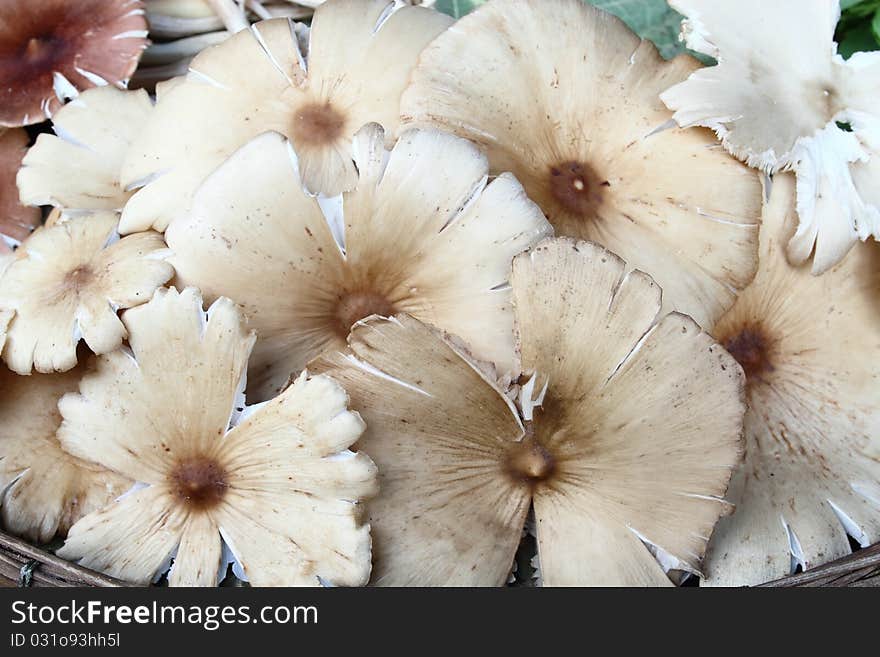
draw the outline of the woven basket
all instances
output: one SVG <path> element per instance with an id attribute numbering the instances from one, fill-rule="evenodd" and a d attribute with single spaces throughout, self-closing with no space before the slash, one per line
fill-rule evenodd
<path id="1" fill-rule="evenodd" d="M 128 586 L 125 583 L 73 564 L 6 534 L 0 533 L 0 586 L 13 587 L 107 587 Z M 765 587 L 836 586 L 880 586 L 880 543 L 835 561 L 802 573 L 764 584 Z"/>

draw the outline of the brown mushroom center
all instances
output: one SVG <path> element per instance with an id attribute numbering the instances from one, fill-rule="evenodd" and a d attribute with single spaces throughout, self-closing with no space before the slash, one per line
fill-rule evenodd
<path id="1" fill-rule="evenodd" d="M 549 168 L 549 187 L 551 196 L 568 212 L 581 217 L 587 217 L 593 215 L 597 209 L 602 204 L 605 191 L 610 185 L 609 181 L 603 179 L 586 163 L 575 161 L 567 161 Z"/>
<path id="2" fill-rule="evenodd" d="M 518 480 L 533 484 L 547 480 L 554 472 L 556 468 L 556 462 L 552 454 L 532 437 L 531 431 L 527 429 L 527 435 L 522 441 L 511 446 L 507 453 L 504 466 L 509 475 Z"/>
<path id="3" fill-rule="evenodd" d="M 81 265 L 70 271 L 65 278 L 65 287 L 70 290 L 79 291 L 86 287 L 93 279 L 94 277 L 92 270 L 86 265 Z"/>
<path id="4" fill-rule="evenodd" d="M 727 350 L 741 366 L 748 380 L 755 379 L 766 373 L 775 370 L 770 355 L 770 341 L 765 330 L 756 325 L 747 325 L 738 332 L 720 340 Z"/>
<path id="5" fill-rule="evenodd" d="M 317 146 L 330 144 L 342 137 L 346 121 L 345 116 L 329 103 L 310 103 L 299 108 L 294 115 L 292 130 L 294 141 L 299 145 L 308 145 Z"/>
<path id="6" fill-rule="evenodd" d="M 337 331 L 343 338 L 347 337 L 353 325 L 357 322 L 372 315 L 387 317 L 394 315 L 396 311 L 393 304 L 383 295 L 367 290 L 361 290 L 347 293 L 339 297 L 335 312 L 336 327 Z"/>
<path id="7" fill-rule="evenodd" d="M 206 457 L 197 457 L 183 461 L 176 465 L 169 475 L 169 482 L 174 493 L 180 502 L 198 510 L 210 509 L 218 505 L 222 500 L 228 487 L 227 474 L 224 468 L 212 458 Z"/>

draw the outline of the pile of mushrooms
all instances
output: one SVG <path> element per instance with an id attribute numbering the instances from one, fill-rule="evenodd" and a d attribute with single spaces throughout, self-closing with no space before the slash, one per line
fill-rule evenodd
<path id="1" fill-rule="evenodd" d="M 14 19 L 0 17 L 0 526 L 73 562 L 138 585 L 213 586 L 227 579 L 258 585 L 496 586 L 533 583 L 516 563 L 531 560 L 542 585 L 666 586 L 689 579 L 719 586 L 759 583 L 832 560 L 880 539 L 880 249 L 870 238 L 880 236 L 878 54 L 835 55 L 836 0 L 817 0 L 807 12 L 791 0 L 771 4 L 676 0 L 688 46 L 718 59 L 708 68 L 686 55 L 667 62 L 616 18 L 578 0 L 490 0 L 456 23 L 423 1 L 53 0 L 18 6 Z M 788 43 L 778 27 L 797 20 L 799 36 Z M 48 129 L 21 127 L 48 119 Z"/>

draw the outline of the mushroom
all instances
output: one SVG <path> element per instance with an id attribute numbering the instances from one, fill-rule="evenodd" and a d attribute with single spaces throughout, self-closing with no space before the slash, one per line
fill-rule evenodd
<path id="1" fill-rule="evenodd" d="M 358 501 L 376 492 L 376 467 L 364 453 L 348 451 L 365 427 L 357 412 L 349 411 L 345 390 L 327 377 L 302 375 L 278 397 L 257 408 L 242 409 L 240 394 L 254 335 L 243 328 L 241 316 L 231 301 L 220 298 L 205 314 L 197 290 L 160 289 L 150 302 L 122 314 L 132 352 L 118 350 L 99 358 L 96 370 L 82 379 L 79 394 L 66 395 L 59 404 L 64 421 L 57 435 L 67 450 L 142 483 L 114 504 L 82 518 L 72 528 L 57 555 L 133 583 L 146 584 L 165 571 L 170 556 L 175 555 L 168 582 L 173 586 L 216 586 L 220 571 L 226 572 L 223 543 L 232 551 L 243 576 L 254 585 L 361 585 L 369 578 L 371 555 L 369 527 L 359 521 Z"/>
<path id="2" fill-rule="evenodd" d="M 0 256 L 11 252 L 11 245 L 20 242 L 39 224 L 41 217 L 39 209 L 25 207 L 19 201 L 19 196 L 16 184 L 16 176 L 27 148 L 28 134 L 22 129 L 0 129 Z"/>
<path id="3" fill-rule="evenodd" d="M 66 100 L 76 97 L 79 91 L 95 86 L 112 85 L 124 86 L 136 67 L 141 53 L 147 45 L 147 28 L 141 0 L 7 0 L 4 17 L 0 22 L 0 126 L 20 126 L 40 122 L 52 116 Z"/>
<path id="4" fill-rule="evenodd" d="M 353 134 L 371 120 L 386 127 L 389 145 L 397 135 L 399 96 L 420 50 L 451 22 L 450 18 L 422 7 L 400 6 L 388 0 L 330 0 L 316 9 L 309 37 L 303 28 L 284 18 L 261 22 L 195 57 L 186 80 L 160 99 L 153 117 L 125 161 L 122 180 L 127 187 L 147 184 L 126 205 L 121 224 L 123 234 L 152 227 L 163 232 L 172 218 L 187 211 L 195 187 L 233 152 L 258 135 L 274 129 L 288 136 L 296 147 L 304 184 L 313 192 L 333 196 L 353 188 L 358 180 L 350 149 Z M 302 51 L 308 41 L 308 55 Z"/>
<path id="5" fill-rule="evenodd" d="M 624 258 L 630 266 L 650 273 L 664 290 L 666 306 L 689 314 L 701 325 L 711 325 L 733 302 L 737 292 L 751 280 L 756 269 L 757 231 L 761 205 L 759 177 L 714 148 L 710 133 L 669 129 L 671 114 L 656 97 L 662 90 L 683 79 L 699 65 L 685 55 L 665 63 L 650 42 L 642 41 L 616 18 L 578 0 L 492 0 L 460 20 L 425 49 L 400 103 L 404 125 L 435 126 L 475 141 L 487 151 L 492 171 L 512 171 L 545 213 L 559 234 L 598 242 Z"/>
<path id="6" fill-rule="evenodd" d="M 0 364 L 0 519 L 5 530 L 36 543 L 48 543 L 58 534 L 64 535 L 70 526 L 83 516 L 102 507 L 131 487 L 131 482 L 92 463 L 73 457 L 62 449 L 55 434 L 62 421 L 56 404 L 63 395 L 76 389 L 79 379 L 86 370 L 85 364 L 65 374 L 17 376 Z"/>
<path id="7" fill-rule="evenodd" d="M 128 308 L 148 301 L 154 290 L 172 278 L 173 269 L 164 259 L 167 254 L 162 236 L 154 232 L 142 233 L 118 240 L 116 229 L 118 216 L 111 212 L 72 216 L 37 230 L 19 248 L 13 261 L 0 279 L 0 311 L 16 311 L 9 326 L 3 357 L 9 368 L 20 374 L 29 374 L 34 367 L 38 372 L 67 371 L 77 364 L 77 346 L 81 337 L 94 353 L 101 354 L 119 348 L 126 332 L 115 311 L 120 308 Z"/>
<path id="8" fill-rule="evenodd" d="M 547 585 L 670 585 L 661 563 L 695 572 L 714 524 L 728 506 L 722 497 L 740 454 L 744 407 L 742 372 L 733 359 L 688 317 L 673 313 L 655 322 L 661 307 L 660 290 L 646 274 L 626 271 L 625 262 L 598 245 L 561 238 L 548 240 L 515 259 L 511 280 L 524 378 L 518 394 L 521 417 L 502 389 L 459 347 L 408 316 L 369 319 L 354 326 L 347 350 L 328 353 L 309 365 L 309 371 L 328 374 L 344 386 L 369 427 L 358 444 L 374 458 L 380 470 L 380 493 L 367 507 L 374 538 L 374 583 L 385 585 L 504 585 L 530 508 L 533 503 L 543 582 Z"/>
<path id="9" fill-rule="evenodd" d="M 785 169 L 797 172 L 799 227 L 789 240 L 787 255 L 793 264 L 803 264 L 814 254 L 812 272 L 819 275 L 839 263 L 857 241 L 880 236 L 880 198 L 875 191 L 880 174 L 880 115 L 877 108 L 877 90 L 880 83 L 880 53 L 858 53 L 845 62 L 838 54 L 833 32 L 841 13 L 839 0 L 818 0 L 808 3 L 786 0 L 769 3 L 758 0 L 730 3 L 701 0 L 672 0 L 669 4 L 688 17 L 683 30 L 689 47 L 717 58 L 719 65 L 696 71 L 688 79 L 668 89 L 661 96 L 680 126 L 705 126 L 715 130 L 729 153 L 769 174 Z"/>
<path id="10" fill-rule="evenodd" d="M 755 279 L 711 332 L 744 367 L 749 408 L 745 421 L 745 461 L 731 482 L 731 500 L 737 504 L 736 513 L 722 520 L 710 544 L 706 562 L 706 584 L 723 586 L 753 584 L 783 577 L 797 564 L 807 569 L 850 553 L 847 533 L 863 547 L 880 540 L 880 344 L 875 328 L 880 320 L 880 245 L 866 244 L 820 278 L 811 276 L 808 267 L 793 268 L 785 259 L 786 242 L 797 226 L 794 175 L 781 173 L 774 178 L 771 198 L 764 214 L 759 271 Z"/>
<path id="11" fill-rule="evenodd" d="M 199 287 L 209 300 L 225 295 L 238 301 L 259 336 L 249 374 L 249 394 L 260 400 L 273 396 L 289 377 L 326 349 L 343 347 L 351 326 L 363 317 L 404 312 L 461 336 L 482 359 L 496 363 L 504 375 L 516 372 L 510 291 L 506 284 L 512 258 L 551 232 L 550 226 L 513 177 L 503 173 L 487 186 L 488 162 L 472 143 L 437 131 L 409 131 L 388 154 L 381 126 L 370 124 L 359 132 L 351 148 L 361 177 L 357 189 L 344 195 L 341 209 L 324 203 L 328 219 L 322 213 L 320 203 L 303 190 L 296 159 L 289 142 L 279 133 L 266 133 L 246 145 L 216 170 L 196 192 L 190 213 L 175 220 L 165 234 L 180 283 Z"/>
<path id="12" fill-rule="evenodd" d="M 73 102 L 63 107 L 52 119 L 56 135 L 42 133 L 25 157 L 17 179 L 22 202 L 31 205 L 52 205 L 71 210 L 121 210 L 130 195 L 122 186 L 119 180 L 123 159 L 133 139 L 143 128 L 152 110 L 152 104 L 146 91 L 124 91 L 109 86 L 87 90 Z"/>
<path id="13" fill-rule="evenodd" d="M 14 315 L 14 310 L 0 308 L 0 355 L 5 345 L 7 329 Z M 13 255 L 0 252 L 0 279 L 2 279 L 3 274 L 13 260 Z"/>

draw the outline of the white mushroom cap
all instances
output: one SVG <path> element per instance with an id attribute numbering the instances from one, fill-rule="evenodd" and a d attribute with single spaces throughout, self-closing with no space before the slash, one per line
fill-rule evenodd
<path id="1" fill-rule="evenodd" d="M 122 171 L 125 186 L 147 184 L 126 207 L 121 226 L 124 233 L 151 227 L 164 230 L 172 218 L 186 210 L 197 185 L 239 147 L 270 129 L 287 135 L 296 146 L 304 182 L 309 190 L 332 196 L 355 187 L 358 175 L 351 157 L 351 138 L 364 124 L 375 121 L 386 127 L 390 146 L 397 134 L 399 98 L 420 50 L 452 21 L 448 17 L 420 7 L 398 7 L 390 0 L 330 0 L 316 10 L 310 34 L 286 19 L 266 20 L 199 54 L 192 63 L 187 80 L 159 100 L 154 117 L 135 145 Z"/>
<path id="2" fill-rule="evenodd" d="M 728 586 L 760 583 L 789 574 L 793 559 L 807 569 L 850 553 L 847 533 L 864 547 L 880 540 L 880 345 L 876 328 L 880 319 L 880 245 L 868 244 L 854 251 L 846 260 L 817 279 L 805 268 L 792 268 L 785 259 L 785 243 L 796 227 L 794 176 L 780 173 L 774 178 L 771 198 L 764 212 L 759 271 L 754 281 L 712 332 L 741 363 L 746 373 L 749 410 L 746 415 L 745 462 L 731 481 L 730 499 L 738 505 L 734 514 L 722 520 L 709 546 L 705 568 L 706 584 Z"/>
<path id="3" fill-rule="evenodd" d="M 342 383 L 368 424 L 360 444 L 377 461 L 381 477 L 380 495 L 367 505 L 375 543 L 374 582 L 391 585 L 501 585 L 506 581 L 531 501 L 534 505 L 543 581 L 549 585 L 671 585 L 655 555 L 678 568 L 697 572 L 712 527 L 729 506 L 722 498 L 740 454 L 744 407 L 742 371 L 719 345 L 684 315 L 671 314 L 653 324 L 660 307 L 660 290 L 646 274 L 627 271 L 622 260 L 595 244 L 559 239 L 546 241 L 514 260 L 512 279 L 518 336 L 527 382 L 520 389 L 521 421 L 504 393 L 466 355 L 411 318 L 371 319 L 354 327 L 345 352 L 326 355 L 309 365 L 311 371 L 325 372 Z"/>
<path id="4" fill-rule="evenodd" d="M 26 156 L 17 178 L 22 202 L 31 205 L 54 205 L 70 210 L 121 210 L 130 195 L 119 182 L 122 162 L 133 139 L 142 131 L 152 109 L 152 103 L 144 90 L 128 92 L 107 86 L 86 90 L 74 101 L 63 107 L 52 119 L 56 135 L 41 134 Z"/>
<path id="5" fill-rule="evenodd" d="M 5 530 L 36 543 L 47 543 L 58 534 L 63 534 L 81 517 L 104 506 L 129 488 L 132 482 L 93 464 L 72 456 L 62 449 L 55 434 L 62 421 L 56 405 L 63 395 L 74 390 L 86 369 L 83 365 L 65 374 L 18 376 L 0 365 L 0 521 Z"/>
<path id="6" fill-rule="evenodd" d="M 726 149 L 738 158 L 769 173 L 791 168 L 797 172 L 799 228 L 789 244 L 788 256 L 795 265 L 805 262 L 815 253 L 813 273 L 821 273 L 838 263 L 858 240 L 880 235 L 880 204 L 873 185 L 869 185 L 863 168 L 880 153 L 880 113 L 876 99 L 880 75 L 880 53 L 859 53 L 846 62 L 838 55 L 833 33 L 841 12 L 838 0 L 817 0 L 807 3 L 797 0 L 723 2 L 706 0 L 674 0 L 669 3 L 688 17 L 683 28 L 689 47 L 717 58 L 719 65 L 695 71 L 689 78 L 660 95 L 680 126 L 704 126 L 716 130 Z M 852 131 L 839 127 L 848 122 Z"/>
<path id="7" fill-rule="evenodd" d="M 9 368 L 20 374 L 28 374 L 34 369 L 40 372 L 65 371 L 73 368 L 77 361 L 76 349 L 81 337 L 93 352 L 100 354 L 117 349 L 125 337 L 125 331 L 115 312 L 120 308 L 128 308 L 148 301 L 154 290 L 173 276 L 173 268 L 164 261 L 167 251 L 161 235 L 149 231 L 118 240 L 116 213 L 104 213 L 74 216 L 38 229 L 19 248 L 13 261 L 0 280 L 0 311 L 16 311 L 9 326 L 3 357 Z"/>
<path id="8" fill-rule="evenodd" d="M 686 56 L 665 63 L 650 42 L 642 42 L 618 19 L 579 0 L 506 0 L 486 3 L 448 29 L 425 49 L 400 104 L 404 124 L 438 127 L 475 141 L 487 151 L 492 172 L 511 171 L 546 214 L 558 234 L 596 241 L 622 256 L 630 266 L 650 273 L 664 290 L 666 307 L 687 313 L 704 326 L 716 320 L 734 301 L 737 291 L 750 282 L 756 268 L 757 230 L 761 204 L 759 177 L 715 148 L 709 132 L 670 129 L 671 113 L 657 97 L 661 91 L 686 78 L 699 64 Z"/>
<path id="9" fill-rule="evenodd" d="M 321 580 L 340 585 L 360 585 L 370 577 L 370 528 L 359 521 L 358 502 L 376 491 L 376 468 L 365 454 L 347 451 L 364 430 L 363 420 L 348 408 L 348 398 L 340 386 L 327 377 L 303 375 L 280 396 L 252 410 L 237 408 L 254 335 L 245 330 L 240 313 L 229 299 L 220 299 L 205 313 L 197 290 L 179 292 L 160 289 L 149 303 L 123 313 L 132 353 L 119 350 L 99 358 L 97 370 L 82 380 L 79 393 L 66 396 L 59 404 L 64 421 L 58 435 L 65 448 L 146 485 L 74 525 L 58 555 L 125 580 L 146 585 L 165 570 L 170 556 L 175 555 L 169 578 L 171 586 L 205 586 L 217 584 L 225 541 L 252 585 L 319 585 Z"/>
<path id="10" fill-rule="evenodd" d="M 368 315 L 404 312 L 462 337 L 480 358 L 496 363 L 503 374 L 516 372 L 510 292 L 506 285 L 512 258 L 551 232 L 549 224 L 512 176 L 503 174 L 487 185 L 488 163 L 478 149 L 467 141 L 435 131 L 407 131 L 390 153 L 385 150 L 382 129 L 372 123 L 358 133 L 353 149 L 361 180 L 356 190 L 343 196 L 341 215 L 325 219 L 317 200 L 303 191 L 296 160 L 289 143 L 278 133 L 265 134 L 245 146 L 214 172 L 196 192 L 191 212 L 172 223 L 166 234 L 180 283 L 199 287 L 209 299 L 225 295 L 239 302 L 259 336 L 249 376 L 249 394 L 261 400 L 273 395 L 296 372 L 327 348 L 342 348 L 352 324 Z"/>
<path id="11" fill-rule="evenodd" d="M 28 141 L 28 135 L 24 129 L 6 129 L 0 128 L 0 256 L 11 252 L 11 244 L 25 239 L 40 222 L 41 217 L 39 209 L 25 207 L 20 203 L 16 180 L 16 176 L 26 152 Z"/>

